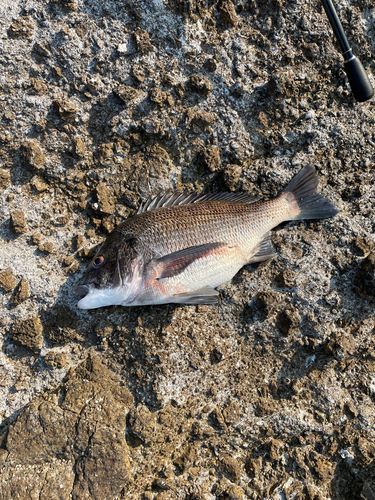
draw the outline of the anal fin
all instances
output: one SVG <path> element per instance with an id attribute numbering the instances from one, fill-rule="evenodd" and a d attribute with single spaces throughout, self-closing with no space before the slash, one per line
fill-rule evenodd
<path id="1" fill-rule="evenodd" d="M 270 259 L 276 255 L 275 250 L 272 244 L 271 237 L 271 233 L 269 230 L 264 236 L 262 240 L 254 250 L 255 253 L 247 263 L 248 264 L 261 262 Z"/>
<path id="2" fill-rule="evenodd" d="M 185 292 L 174 295 L 171 301 L 175 303 L 191 305 L 196 304 L 213 304 L 217 302 L 217 297 L 220 293 L 212 287 L 206 286 L 194 291 Z"/>

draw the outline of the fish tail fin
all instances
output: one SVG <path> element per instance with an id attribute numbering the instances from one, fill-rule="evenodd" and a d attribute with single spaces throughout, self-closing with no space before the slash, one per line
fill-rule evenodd
<path id="1" fill-rule="evenodd" d="M 328 218 L 337 214 L 338 210 L 329 200 L 322 195 L 316 192 L 319 180 L 315 168 L 309 165 L 302 168 L 300 172 L 293 178 L 284 191 L 281 196 L 288 200 L 290 207 L 290 216 L 286 220 L 315 219 Z"/>

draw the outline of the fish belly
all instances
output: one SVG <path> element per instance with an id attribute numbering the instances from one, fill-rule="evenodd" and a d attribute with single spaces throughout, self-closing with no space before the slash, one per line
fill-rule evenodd
<path id="1" fill-rule="evenodd" d="M 204 287 L 210 287 L 214 288 L 230 280 L 247 262 L 245 255 L 239 247 L 235 245 L 226 245 L 210 254 L 198 259 L 191 264 L 181 273 L 171 278 L 158 279 L 151 273 L 144 281 L 134 302 L 128 305 L 136 305 L 159 304 L 173 302 L 173 297 L 179 294 L 189 292 L 193 292 Z"/>

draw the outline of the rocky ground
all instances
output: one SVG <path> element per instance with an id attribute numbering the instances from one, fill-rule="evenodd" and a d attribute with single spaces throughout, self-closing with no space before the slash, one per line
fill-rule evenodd
<path id="1" fill-rule="evenodd" d="M 375 312 L 375 213 L 375 101 L 357 105 L 344 76 L 341 56 L 319 2 L 271 0 L 2 0 L 0 7 L 0 441 L 0 499 L 182 499 L 373 500 L 375 496 Z M 265 199 L 275 196 L 306 163 L 317 166 L 321 190 L 341 211 L 334 219 L 285 224 L 273 233 L 277 257 L 264 263 L 246 267 L 221 290 L 218 306 L 112 307 L 89 311 L 79 311 L 72 291 L 99 242 L 150 195 L 166 188 L 253 192 Z M 339 16 L 355 53 L 359 55 L 374 85 L 375 11 L 366 0 L 338 0 Z"/>

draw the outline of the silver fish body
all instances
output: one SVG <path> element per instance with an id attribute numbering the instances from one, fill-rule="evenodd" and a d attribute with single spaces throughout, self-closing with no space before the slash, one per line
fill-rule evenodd
<path id="1" fill-rule="evenodd" d="M 291 220 L 332 217 L 338 210 L 325 198 L 316 192 L 318 179 L 314 168 L 306 165 L 292 180 L 284 191 L 275 199 L 261 203 L 249 195 L 232 193 L 208 194 L 168 193 L 149 200 L 137 214 L 121 223 L 108 237 L 90 264 L 82 283 L 75 288 L 76 293 L 87 295 L 77 303 L 79 308 L 88 309 L 111 305 L 122 305 L 126 306 L 169 303 L 193 304 L 214 303 L 218 294 L 215 288 L 231 279 L 244 265 L 268 259 L 275 255 L 271 240 L 270 230 L 284 221 Z"/>

